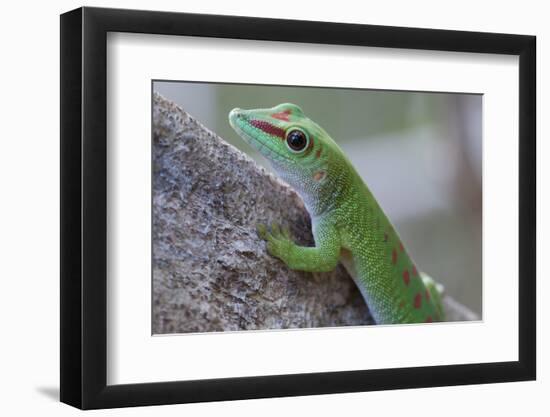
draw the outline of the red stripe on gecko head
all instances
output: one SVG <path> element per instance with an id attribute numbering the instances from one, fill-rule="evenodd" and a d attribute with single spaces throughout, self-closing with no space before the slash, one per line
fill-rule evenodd
<path id="1" fill-rule="evenodd" d="M 319 144 L 319 148 L 316 152 L 315 155 L 316 159 L 319 159 L 321 155 L 322 151 L 322 149 L 320 145 Z"/>
<path id="2" fill-rule="evenodd" d="M 289 122 L 289 117 L 291 113 L 291 110 L 287 110 L 280 112 L 271 114 L 271 117 L 277 119 Z"/>
<path id="3" fill-rule="evenodd" d="M 312 135 L 309 135 L 309 141 L 308 146 L 306 151 L 307 151 L 308 154 L 313 148 L 314 144 L 314 139 Z"/>
<path id="4" fill-rule="evenodd" d="M 259 129 L 268 134 L 276 136 L 284 140 L 285 138 L 285 130 L 276 126 L 273 125 L 268 122 L 261 120 L 250 120 L 249 123 L 253 126 Z"/>

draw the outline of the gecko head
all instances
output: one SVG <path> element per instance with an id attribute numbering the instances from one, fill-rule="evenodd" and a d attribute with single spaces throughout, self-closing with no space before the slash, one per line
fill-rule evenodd
<path id="1" fill-rule="evenodd" d="M 308 200 L 316 200 L 323 187 L 339 159 L 345 157 L 338 146 L 322 128 L 306 116 L 299 106 L 289 103 L 284 103 L 271 108 L 246 110 L 235 108 L 229 114 L 229 121 L 234 130 L 248 143 L 268 159 L 279 176 L 299 192 L 307 204 Z"/>

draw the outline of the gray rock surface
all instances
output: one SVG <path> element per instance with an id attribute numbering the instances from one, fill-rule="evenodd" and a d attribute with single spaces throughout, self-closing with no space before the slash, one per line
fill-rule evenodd
<path id="1" fill-rule="evenodd" d="M 312 244 L 309 216 L 297 194 L 245 155 L 208 130 L 179 107 L 155 93 L 153 99 L 153 334 L 245 330 L 325 327 L 372 324 L 372 319 L 359 292 L 345 270 L 340 265 L 334 272 L 314 274 L 289 270 L 286 266 L 266 253 L 264 242 L 256 236 L 255 224 L 277 222 L 289 226 L 294 237 L 300 244 Z M 447 317 L 452 320 L 473 320 L 477 316 L 446 296 Z"/>

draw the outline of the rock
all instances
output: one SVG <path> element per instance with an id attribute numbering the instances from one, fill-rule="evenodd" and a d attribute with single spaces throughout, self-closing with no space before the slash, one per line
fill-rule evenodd
<path id="1" fill-rule="evenodd" d="M 256 236 L 256 223 L 270 224 L 275 221 L 288 226 L 299 244 L 313 244 L 309 217 L 299 196 L 291 189 L 239 151 L 208 130 L 179 107 L 155 93 L 153 99 L 153 323 L 153 334 L 271 329 L 327 327 L 374 324 L 358 289 L 341 265 L 331 273 L 314 274 L 289 270 L 286 266 L 266 253 L 265 243 Z M 449 318 L 456 320 L 471 320 L 477 317 L 464 307 L 446 297 L 445 303 Z"/>

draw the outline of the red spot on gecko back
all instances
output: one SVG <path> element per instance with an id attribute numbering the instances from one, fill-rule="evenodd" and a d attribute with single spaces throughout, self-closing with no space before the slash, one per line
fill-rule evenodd
<path id="1" fill-rule="evenodd" d="M 261 130 L 266 133 L 271 135 L 276 136 L 284 140 L 285 136 L 285 130 L 274 125 L 266 121 L 253 119 L 249 123 L 253 126 Z"/>
<path id="2" fill-rule="evenodd" d="M 421 293 L 417 293 L 415 296 L 414 301 L 414 308 L 419 309 L 421 306 L 422 301 L 422 297 Z"/>
<path id="3" fill-rule="evenodd" d="M 431 295 L 428 289 L 426 289 L 425 294 L 425 296 L 426 300 L 430 301 Z"/>
<path id="4" fill-rule="evenodd" d="M 413 276 L 418 276 L 418 272 L 415 265 L 413 265 L 412 268 L 412 272 Z"/>
<path id="5" fill-rule="evenodd" d="M 392 264 L 394 264 L 395 265 L 397 261 L 397 252 L 395 248 L 393 249 L 392 250 Z"/>
<path id="6" fill-rule="evenodd" d="M 430 316 L 428 316 L 425 321 L 427 323 L 432 323 L 433 321 L 432 317 Z"/>
<path id="7" fill-rule="evenodd" d="M 403 242 L 399 242 L 399 248 L 402 253 L 404 251 L 404 247 L 402 243 Z"/>
<path id="8" fill-rule="evenodd" d="M 289 117 L 291 113 L 291 110 L 287 110 L 280 112 L 271 114 L 271 117 L 280 120 L 287 121 L 287 122 L 289 121 Z"/>
<path id="9" fill-rule="evenodd" d="M 409 285 L 410 279 L 410 275 L 408 270 L 405 270 L 403 273 L 403 280 L 405 284 L 405 285 Z"/>

